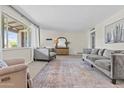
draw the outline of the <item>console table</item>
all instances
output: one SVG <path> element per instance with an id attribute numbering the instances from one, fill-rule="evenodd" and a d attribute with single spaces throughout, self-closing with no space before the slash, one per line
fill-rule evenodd
<path id="1" fill-rule="evenodd" d="M 56 48 L 56 51 L 57 55 L 69 55 L 69 48 Z"/>

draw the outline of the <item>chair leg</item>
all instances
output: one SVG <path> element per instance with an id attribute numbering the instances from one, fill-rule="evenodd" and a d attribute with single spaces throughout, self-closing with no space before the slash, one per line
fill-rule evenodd
<path id="1" fill-rule="evenodd" d="M 112 79 L 112 84 L 116 84 L 116 79 Z"/>

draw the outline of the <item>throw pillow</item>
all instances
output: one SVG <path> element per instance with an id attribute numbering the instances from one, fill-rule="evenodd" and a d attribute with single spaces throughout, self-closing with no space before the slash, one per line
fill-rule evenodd
<path id="1" fill-rule="evenodd" d="M 93 54 L 97 55 L 99 50 L 100 49 L 92 49 L 91 54 Z"/>
<path id="2" fill-rule="evenodd" d="M 115 53 L 114 52 L 113 50 L 109 50 L 105 49 L 103 56 L 108 57 L 106 58 L 111 58 L 111 54 Z"/>
<path id="3" fill-rule="evenodd" d="M 8 66 L 5 61 L 1 60 L 0 61 L 0 68 L 4 68 Z"/>
<path id="4" fill-rule="evenodd" d="M 98 51 L 98 55 L 103 56 L 103 53 L 105 49 L 101 49 Z"/>

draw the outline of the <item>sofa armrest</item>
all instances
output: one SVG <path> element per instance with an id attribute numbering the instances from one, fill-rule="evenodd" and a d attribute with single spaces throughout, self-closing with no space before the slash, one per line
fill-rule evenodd
<path id="1" fill-rule="evenodd" d="M 7 64 L 8 66 L 20 64 L 24 64 L 25 62 L 25 60 L 23 59 L 10 59 L 8 60 L 4 60 Z"/>
<path id="2" fill-rule="evenodd" d="M 8 74 L 17 72 L 27 69 L 27 65 L 23 64 L 17 64 L 19 65 L 15 65 L 9 66 L 5 68 L 0 69 L 0 76 L 2 76 Z"/>
<path id="3" fill-rule="evenodd" d="M 111 78 L 114 79 L 124 79 L 124 54 L 112 54 L 111 57 L 112 62 L 111 63 Z"/>

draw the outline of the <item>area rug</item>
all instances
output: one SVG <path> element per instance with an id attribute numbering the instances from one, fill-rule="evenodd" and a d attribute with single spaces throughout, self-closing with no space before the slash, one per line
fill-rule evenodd
<path id="1" fill-rule="evenodd" d="M 72 57 L 73 58 L 68 57 L 64 58 L 65 57 L 60 57 L 54 61 L 50 62 L 42 69 L 41 70 L 36 76 L 33 80 L 33 87 L 36 88 L 108 88 L 121 87 L 118 84 L 114 85 L 110 82 L 112 81 L 102 73 L 96 69 L 95 68 L 91 68 L 89 64 L 86 63 L 88 62 L 82 62 L 80 58 L 76 58 Z"/>

